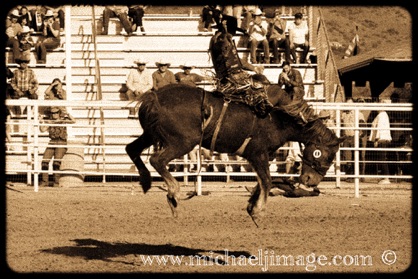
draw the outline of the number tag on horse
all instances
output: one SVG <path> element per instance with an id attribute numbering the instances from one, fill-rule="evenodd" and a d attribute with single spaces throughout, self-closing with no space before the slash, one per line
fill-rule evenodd
<path id="1" fill-rule="evenodd" d="M 315 151 L 314 149 L 313 156 L 315 158 L 320 158 L 322 156 L 322 152 L 318 149 L 316 149 Z"/>

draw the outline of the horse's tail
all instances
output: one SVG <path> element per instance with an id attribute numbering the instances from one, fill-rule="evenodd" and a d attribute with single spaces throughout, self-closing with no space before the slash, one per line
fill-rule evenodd
<path id="1" fill-rule="evenodd" d="M 158 100 L 158 95 L 154 92 L 148 92 L 140 96 L 139 103 L 140 103 L 138 111 L 139 120 L 142 127 L 146 133 L 152 137 L 153 144 L 159 147 L 164 144 L 166 137 L 160 123 L 160 112 L 161 106 Z"/>

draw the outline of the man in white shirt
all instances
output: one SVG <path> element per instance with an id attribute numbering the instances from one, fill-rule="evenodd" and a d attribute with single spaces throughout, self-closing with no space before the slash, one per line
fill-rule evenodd
<path id="1" fill-rule="evenodd" d="M 253 20 L 250 24 L 248 32 L 250 36 L 250 48 L 251 64 L 257 64 L 256 53 L 257 49 L 260 44 L 263 46 L 264 56 L 264 63 L 268 65 L 270 60 L 269 57 L 270 56 L 269 49 L 269 44 L 267 38 L 267 29 L 262 24 L 262 11 L 258 8 L 253 15 Z"/>
<path id="2" fill-rule="evenodd" d="M 300 63 L 306 63 L 306 58 L 310 48 L 309 43 L 309 29 L 307 25 L 306 21 L 303 20 L 303 13 L 295 13 L 295 21 L 290 25 L 288 29 L 291 54 L 292 54 L 294 62 L 296 63 L 296 48 L 299 47 L 303 49 L 303 52 L 300 57 Z"/>
<path id="3" fill-rule="evenodd" d="M 133 69 L 128 73 L 127 78 L 126 85 L 128 89 L 126 93 L 128 100 L 133 101 L 138 100 L 139 97 L 146 92 L 152 89 L 153 85 L 152 73 L 146 68 L 147 62 L 141 57 L 133 62 L 137 65 L 137 69 Z M 130 108 L 130 113 L 129 117 L 135 117 L 135 108 Z"/>
<path id="4" fill-rule="evenodd" d="M 378 114 L 375 118 L 372 123 L 372 127 L 369 139 L 369 141 L 374 142 L 374 146 L 378 148 L 389 148 L 392 140 L 390 128 L 390 122 L 389 117 L 386 111 L 382 108 Z M 387 151 L 383 150 L 376 151 L 379 163 L 377 163 L 378 171 L 380 170 L 382 172 L 378 175 L 389 175 L 388 160 Z M 390 180 L 388 178 L 384 178 L 379 181 L 379 184 L 390 184 Z M 390 103 L 390 99 L 381 99 L 380 103 Z"/>

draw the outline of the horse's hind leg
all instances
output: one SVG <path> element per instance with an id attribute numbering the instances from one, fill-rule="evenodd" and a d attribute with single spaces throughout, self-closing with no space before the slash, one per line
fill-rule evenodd
<path id="1" fill-rule="evenodd" d="M 145 134 L 143 134 L 135 140 L 126 146 L 125 149 L 130 158 L 134 163 L 137 169 L 139 174 L 140 184 L 145 194 L 151 187 L 151 177 L 149 171 L 144 163 L 141 158 L 141 154 L 143 150 L 151 146 L 152 144 L 150 137 Z"/>
<path id="2" fill-rule="evenodd" d="M 257 173 L 257 177 L 258 183 L 255 190 L 249 200 L 249 203 L 247 207 L 247 211 L 256 225 L 258 226 L 258 220 L 259 220 L 266 204 L 268 195 L 272 185 L 271 177 L 269 171 L 268 156 L 265 154 L 257 154 L 257 156 L 253 156 L 253 158 L 248 158 L 248 160 L 256 173 Z"/>
<path id="3" fill-rule="evenodd" d="M 167 200 L 172 211 L 173 216 L 177 218 L 177 212 L 176 208 L 178 204 L 179 196 L 179 185 L 178 181 L 174 178 L 168 170 L 167 165 L 170 161 L 183 155 L 189 152 L 193 147 L 188 149 L 184 148 L 182 150 L 180 146 L 166 146 L 158 152 L 154 153 L 150 158 L 150 163 L 161 176 L 168 187 Z"/>

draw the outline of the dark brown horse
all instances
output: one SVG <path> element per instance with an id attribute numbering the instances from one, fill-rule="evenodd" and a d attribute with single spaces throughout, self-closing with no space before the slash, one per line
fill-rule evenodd
<path id="1" fill-rule="evenodd" d="M 300 177 L 300 182 L 308 186 L 317 186 L 323 178 L 333 161 L 343 139 L 339 138 L 319 120 L 314 121 L 302 126 L 292 117 L 280 110 L 273 111 L 265 118 L 256 117 L 246 104 L 241 103 L 225 102 L 223 98 L 199 88 L 177 84 L 167 86 L 156 92 L 149 92 L 141 96 L 138 114 L 140 123 L 143 129 L 143 134 L 131 143 L 126 146 L 126 151 L 137 167 L 140 177 L 140 183 L 145 193 L 151 188 L 151 178 L 150 173 L 141 158 L 142 151 L 152 145 L 157 146 L 154 153 L 150 158 L 150 163 L 164 180 L 168 187 L 167 199 L 174 216 L 178 216 L 176 209 L 179 198 L 179 183 L 168 171 L 167 166 L 170 161 L 186 154 L 199 144 L 203 147 L 214 150 L 220 153 L 238 154 L 247 160 L 257 175 L 258 186 L 249 200 L 247 211 L 256 224 L 265 205 L 272 182 L 269 170 L 269 157 L 287 141 L 298 141 L 304 144 L 302 173 Z M 268 94 L 274 104 L 288 102 L 285 98 L 287 94 L 280 94 L 281 89 L 276 85 L 271 85 L 268 90 Z"/>

